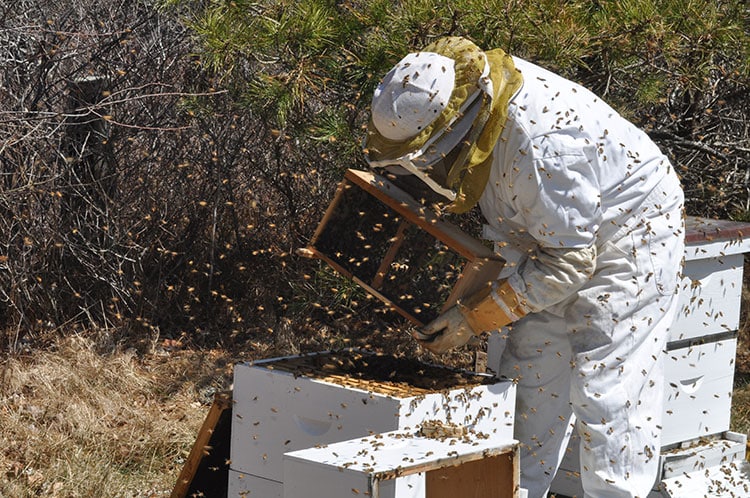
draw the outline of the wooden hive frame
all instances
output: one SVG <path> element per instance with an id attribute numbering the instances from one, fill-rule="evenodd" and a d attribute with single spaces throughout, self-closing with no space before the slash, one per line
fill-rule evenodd
<path id="1" fill-rule="evenodd" d="M 309 256 L 322 259 L 340 273 L 352 279 L 400 314 L 418 326 L 423 326 L 464 296 L 471 295 L 496 277 L 505 262 L 488 247 L 449 222 L 441 219 L 430 209 L 422 205 L 385 178 L 370 172 L 348 169 L 312 238 L 306 252 Z"/>

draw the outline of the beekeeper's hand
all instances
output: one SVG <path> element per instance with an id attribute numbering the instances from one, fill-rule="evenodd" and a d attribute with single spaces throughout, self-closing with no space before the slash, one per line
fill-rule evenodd
<path id="1" fill-rule="evenodd" d="M 479 335 L 487 331 L 496 330 L 513 322 L 525 315 L 528 311 L 507 281 L 489 283 L 481 290 L 463 301 L 459 302 L 437 318 L 425 326 L 423 330 L 414 334 L 420 345 L 437 354 L 442 353 L 456 347 L 463 346 L 475 335 Z"/>
<path id="2" fill-rule="evenodd" d="M 451 349 L 465 345 L 475 334 L 463 315 L 458 306 L 454 306 L 428 324 L 420 331 L 415 332 L 414 336 L 418 341 L 421 346 L 436 354 L 443 353 Z"/>

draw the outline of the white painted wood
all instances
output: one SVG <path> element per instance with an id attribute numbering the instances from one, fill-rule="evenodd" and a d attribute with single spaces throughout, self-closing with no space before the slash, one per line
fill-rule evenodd
<path id="1" fill-rule="evenodd" d="M 732 465 L 710 467 L 705 470 L 690 472 L 678 477 L 666 479 L 661 483 L 660 492 L 658 496 L 672 498 L 744 498 L 750 496 L 750 462 L 741 460 Z"/>
<path id="2" fill-rule="evenodd" d="M 286 453 L 283 458 L 284 498 L 348 498 L 358 494 L 382 498 L 423 498 L 425 490 L 424 481 L 424 471 L 436 469 L 490 456 L 517 451 L 517 442 L 511 439 L 500 441 L 469 436 L 464 438 L 431 439 L 417 436 L 415 431 L 395 431 L 382 434 L 340 442 L 320 448 L 313 448 Z"/>
<path id="3" fill-rule="evenodd" d="M 744 256 L 741 253 L 727 256 L 697 259 L 687 261 L 683 273 L 684 277 L 681 284 L 677 316 L 671 328 L 669 341 L 690 339 L 739 329 Z"/>
<path id="4" fill-rule="evenodd" d="M 230 469 L 228 477 L 228 487 L 227 498 L 253 498 L 257 497 L 266 498 L 283 498 L 283 488 L 282 483 L 262 478 Z"/>
<path id="5" fill-rule="evenodd" d="M 679 349 L 667 352 L 665 371 L 666 383 L 665 387 L 662 446 L 729 431 L 734 371 L 734 362 L 737 343 L 737 339 L 728 339 Z"/>
<path id="6" fill-rule="evenodd" d="M 282 455 L 286 452 L 399 429 L 413 428 L 426 419 L 452 421 L 486 434 L 494 440 L 512 439 L 515 398 L 515 386 L 508 380 L 467 389 L 431 393 L 421 396 L 400 397 L 361 390 L 306 377 L 296 377 L 291 373 L 265 368 L 273 363 L 272 359 L 260 362 L 237 364 L 234 371 L 234 401 L 230 452 L 233 469 L 282 483 Z"/>
<path id="7" fill-rule="evenodd" d="M 693 243 L 687 243 L 685 252 L 686 260 L 702 259 L 712 257 L 724 257 L 730 255 L 750 252 L 750 236 L 746 239 L 733 238 L 728 240 L 709 240 Z"/>
<path id="8" fill-rule="evenodd" d="M 284 463 L 284 498 L 353 498 L 357 497 L 402 498 L 425 498 L 425 482 L 423 474 L 415 474 L 381 482 L 372 482 L 369 475 L 364 472 L 330 466 L 307 460 L 288 460 L 285 456 Z"/>
<path id="9" fill-rule="evenodd" d="M 662 452 L 661 457 L 662 478 L 667 479 L 683 477 L 687 473 L 703 471 L 712 467 L 733 465 L 745 459 L 747 436 L 738 433 L 726 432 L 720 438 L 710 439 L 704 439 L 692 444 L 687 443 L 683 446 Z"/>

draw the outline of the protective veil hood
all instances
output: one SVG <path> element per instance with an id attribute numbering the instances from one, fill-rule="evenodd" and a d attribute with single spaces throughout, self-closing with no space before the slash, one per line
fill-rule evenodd
<path id="1" fill-rule="evenodd" d="M 506 121 L 508 102 L 522 84 L 521 74 L 516 71 L 511 57 L 501 50 L 483 52 L 471 41 L 458 37 L 446 37 L 426 46 L 423 51 L 407 55 L 384 77 L 373 97 L 372 113 L 365 141 L 365 156 L 372 168 L 400 165 L 421 179 L 436 192 L 452 200 L 447 209 L 459 213 L 467 211 L 476 204 L 487 182 L 493 149 Z M 451 164 L 446 164 L 445 158 L 452 152 L 458 153 L 451 155 Z"/>

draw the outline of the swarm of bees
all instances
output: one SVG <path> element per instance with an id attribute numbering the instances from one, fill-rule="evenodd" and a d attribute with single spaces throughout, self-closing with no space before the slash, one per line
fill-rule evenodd
<path id="1" fill-rule="evenodd" d="M 466 436 L 468 432 L 467 428 L 453 423 L 445 422 L 438 420 L 424 420 L 418 432 L 420 436 L 428 438 L 443 440 L 447 438 L 460 438 Z"/>

